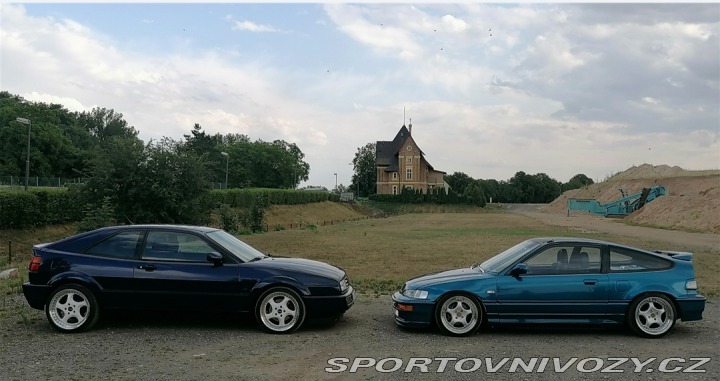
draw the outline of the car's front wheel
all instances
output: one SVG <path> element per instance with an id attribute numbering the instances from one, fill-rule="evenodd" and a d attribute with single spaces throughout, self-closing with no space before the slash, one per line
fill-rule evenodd
<path id="1" fill-rule="evenodd" d="M 445 333 L 456 336 L 464 336 L 476 332 L 482 323 L 482 307 L 474 298 L 468 295 L 460 294 L 449 295 L 441 299 L 436 310 L 436 320 L 439 326 Z"/>
<path id="2" fill-rule="evenodd" d="M 668 333 L 674 326 L 676 318 L 676 311 L 673 303 L 666 295 L 655 293 L 651 293 L 642 296 L 633 301 L 629 308 L 627 318 L 630 328 L 638 335 L 642 337 L 657 338 L 661 337 Z"/>
<path id="3" fill-rule="evenodd" d="M 56 288 L 51 294 L 45 307 L 46 315 L 53 328 L 63 333 L 78 332 L 91 328 L 97 321 L 99 317 L 99 307 L 96 299 L 93 293 L 85 287 L 74 284 L 68 284 Z"/>
<path id="4" fill-rule="evenodd" d="M 302 324 L 305 318 L 305 306 L 300 296 L 294 291 L 285 287 L 275 287 L 268 290 L 261 295 L 256 306 L 256 319 L 262 325 L 264 329 L 272 333 L 290 333 L 298 329 Z"/>

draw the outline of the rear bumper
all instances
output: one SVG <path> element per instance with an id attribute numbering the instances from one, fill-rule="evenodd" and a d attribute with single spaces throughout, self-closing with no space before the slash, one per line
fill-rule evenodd
<path id="1" fill-rule="evenodd" d="M 24 295 L 30 306 L 35 309 L 42 310 L 44 309 L 44 306 L 51 291 L 51 287 L 47 285 L 38 285 L 27 282 L 22 285 Z"/>
<path id="2" fill-rule="evenodd" d="M 704 310 L 706 300 L 703 296 L 698 296 L 693 298 L 676 299 L 679 309 L 679 316 L 682 321 L 693 321 L 702 319 L 702 314 Z"/>
<path id="3" fill-rule="evenodd" d="M 335 296 L 309 297 L 304 298 L 303 300 L 307 308 L 308 316 L 315 317 L 325 317 L 329 315 L 334 315 L 341 314 L 345 312 L 354 305 L 356 298 L 355 292 L 351 285 L 343 295 Z"/>

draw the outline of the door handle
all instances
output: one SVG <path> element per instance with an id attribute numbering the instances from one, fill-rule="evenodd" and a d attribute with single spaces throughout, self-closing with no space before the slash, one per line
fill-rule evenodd
<path id="1" fill-rule="evenodd" d="M 140 269 L 144 269 L 146 271 L 151 272 L 155 270 L 156 268 L 156 266 L 154 265 L 141 265 L 136 268 Z"/>
<path id="2" fill-rule="evenodd" d="M 584 279 L 584 284 L 587 285 L 597 285 L 598 281 L 596 280 L 590 279 L 586 279 L 585 281 Z"/>

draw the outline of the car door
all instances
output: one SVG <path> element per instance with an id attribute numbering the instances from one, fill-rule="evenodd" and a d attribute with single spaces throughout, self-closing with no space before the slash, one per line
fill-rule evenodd
<path id="1" fill-rule="evenodd" d="M 565 243 L 543 246 L 522 261 L 528 266 L 528 273 L 517 276 L 510 275 L 508 271 L 497 278 L 497 299 L 499 303 L 500 322 L 511 323 L 597 323 L 603 321 L 607 312 L 608 292 L 608 276 L 602 270 L 602 256 L 605 246 L 585 243 Z"/>
<path id="2" fill-rule="evenodd" d="M 120 231 L 90 246 L 81 253 L 88 258 L 76 266 L 77 271 L 90 275 L 100 287 L 100 301 L 104 308 L 128 308 L 134 304 L 133 270 L 136 260 L 136 256 L 145 233 L 143 229 L 133 230 Z"/>
<path id="3" fill-rule="evenodd" d="M 134 269 L 134 281 L 138 304 L 142 308 L 189 310 L 238 310 L 243 302 L 238 280 L 238 264 L 230 258 L 225 257 L 221 266 L 207 260 L 207 254 L 220 251 L 201 235 L 188 232 L 165 230 L 149 230 L 141 251 L 141 256 Z"/>

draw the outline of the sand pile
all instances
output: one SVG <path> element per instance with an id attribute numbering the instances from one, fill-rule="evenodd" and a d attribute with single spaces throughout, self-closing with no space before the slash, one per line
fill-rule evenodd
<path id="1" fill-rule="evenodd" d="M 696 171 L 688 171 L 676 166 L 672 167 L 666 165 L 654 166 L 645 164 L 617 174 L 602 182 L 579 189 L 567 191 L 546 207 L 545 211 L 552 213 L 566 213 L 568 198 L 584 198 L 595 199 L 602 204 L 622 198 L 620 189 L 625 189 L 628 195 L 640 192 L 643 188 L 661 184 L 667 189 L 667 195 L 654 200 L 641 209 L 626 218 L 631 221 L 669 228 L 691 230 L 720 234 L 720 170 Z"/>

